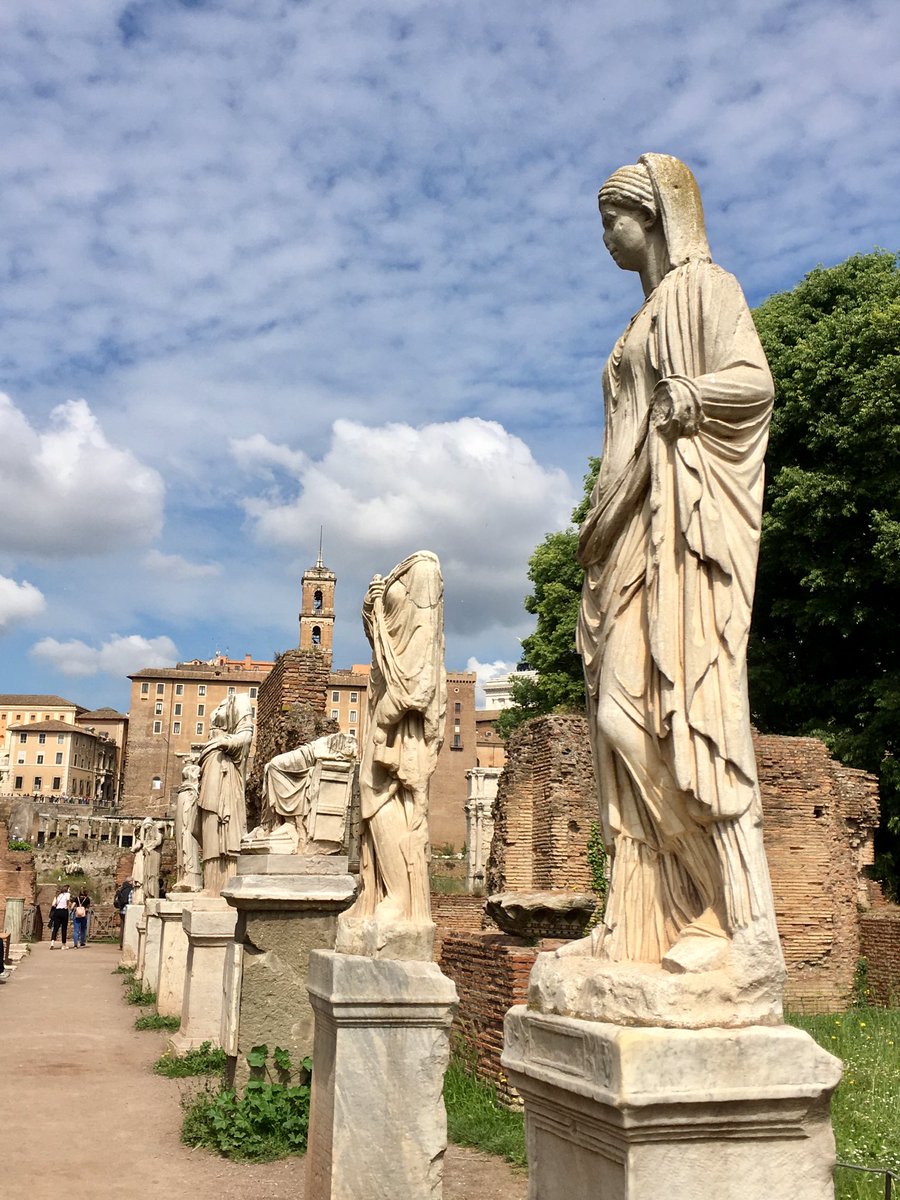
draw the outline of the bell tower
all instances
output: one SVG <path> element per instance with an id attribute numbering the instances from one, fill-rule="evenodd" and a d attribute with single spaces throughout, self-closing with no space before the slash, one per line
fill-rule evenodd
<path id="1" fill-rule="evenodd" d="M 301 609 L 299 615 L 299 649 L 304 650 L 327 650 L 330 655 L 333 647 L 335 573 L 325 566 L 322 555 L 322 536 L 320 530 L 320 543 L 317 564 L 304 572 L 301 582 Z"/>

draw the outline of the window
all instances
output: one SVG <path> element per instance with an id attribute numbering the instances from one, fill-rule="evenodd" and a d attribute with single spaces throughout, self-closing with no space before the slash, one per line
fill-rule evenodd
<path id="1" fill-rule="evenodd" d="M 207 692 L 206 685 L 202 684 L 198 686 L 198 696 L 206 696 Z"/>
<path id="2" fill-rule="evenodd" d="M 258 687 L 251 687 L 249 690 L 249 694 L 251 699 L 257 698 L 258 692 Z"/>
<path id="3" fill-rule="evenodd" d="M 153 726 L 153 734 L 161 734 L 162 725 L 161 721 L 154 721 Z"/>
<path id="4" fill-rule="evenodd" d="M 161 777 L 155 776 L 152 780 L 151 786 L 153 790 L 161 790 L 161 786 L 162 782 Z"/>
<path id="5" fill-rule="evenodd" d="M 314 626 L 312 630 L 312 645 L 317 646 L 321 644 L 321 628 L 318 626 Z"/>
<path id="6" fill-rule="evenodd" d="M 33 790 L 36 792 L 40 791 L 42 784 L 42 776 L 34 776 Z"/>
<path id="7" fill-rule="evenodd" d="M 462 747 L 461 736 L 458 734 L 453 734 L 452 749 L 461 749 Z"/>
<path id="8" fill-rule="evenodd" d="M 454 712 L 457 713 L 461 713 L 461 703 L 459 702 L 455 702 L 454 707 Z"/>
<path id="9" fill-rule="evenodd" d="M 53 777 L 52 790 L 56 791 L 60 790 L 61 786 L 61 777 Z"/>
<path id="10" fill-rule="evenodd" d="M 57 735 L 57 744 L 64 744 L 65 739 L 65 735 L 61 733 Z"/>
<path id="11" fill-rule="evenodd" d="M 173 724 L 172 730 L 173 734 L 177 735 L 181 733 L 181 722 L 176 720 Z"/>
<path id="12" fill-rule="evenodd" d="M 174 716 L 182 716 L 182 704 L 177 702 L 174 706 Z"/>
<path id="13" fill-rule="evenodd" d="M 340 694 L 338 690 L 333 690 L 331 698 L 333 703 L 338 703 L 340 698 Z"/>
<path id="14" fill-rule="evenodd" d="M 233 696 L 236 694 L 236 690 L 234 686 L 229 686 L 227 690 L 228 696 Z"/>
<path id="15" fill-rule="evenodd" d="M 146 681 L 142 681 L 140 687 L 140 693 L 142 697 L 149 695 L 149 682 Z"/>
<path id="16" fill-rule="evenodd" d="M 354 704 L 358 703 L 358 693 L 354 691 L 350 693 L 350 703 Z"/>
<path id="17" fill-rule="evenodd" d="M 183 683 L 177 683 L 175 686 L 175 695 L 179 696 L 183 695 L 184 687 Z"/>
<path id="18" fill-rule="evenodd" d="M 20 744 L 25 744 L 27 741 L 27 733 L 19 733 L 19 740 Z"/>
<path id="19" fill-rule="evenodd" d="M 350 710 L 349 719 L 350 723 L 356 723 L 357 719 L 357 710 Z"/>
<path id="20" fill-rule="evenodd" d="M 38 738 L 39 744 L 46 744 L 46 733 L 40 733 Z"/>
<path id="21" fill-rule="evenodd" d="M 23 777 L 20 775 L 15 776 L 14 787 L 17 790 L 21 790 L 23 785 Z"/>
<path id="22" fill-rule="evenodd" d="M 331 720 L 338 720 L 339 713 L 337 709 L 331 709 Z"/>
<path id="23" fill-rule="evenodd" d="M 36 757 L 36 765 L 43 765 L 44 759 L 44 755 L 40 752 Z"/>
<path id="24" fill-rule="evenodd" d="M 323 595 L 321 590 L 317 589 L 314 593 L 313 606 L 314 611 L 318 612 L 322 610 L 323 604 Z"/>
<path id="25" fill-rule="evenodd" d="M 63 753 L 58 751 L 55 755 L 55 765 L 61 765 L 63 761 Z"/>
<path id="26" fill-rule="evenodd" d="M 197 716 L 200 717 L 205 715 L 205 704 L 201 703 L 197 705 Z"/>
<path id="27" fill-rule="evenodd" d="M 16 722 L 20 722 L 22 718 L 22 714 L 16 714 L 16 719 L 15 717 Z"/>
<path id="28" fill-rule="evenodd" d="M 162 701 L 157 701 L 155 704 L 155 715 L 162 715 L 164 706 Z"/>
<path id="29" fill-rule="evenodd" d="M 24 764 L 26 760 L 26 756 L 24 751 L 18 751 L 17 764 L 18 765 Z"/>
<path id="30" fill-rule="evenodd" d="M 204 731 L 204 722 L 200 721 L 196 723 L 195 731 L 196 735 L 202 735 Z"/>
<path id="31" fill-rule="evenodd" d="M 156 695 L 163 695 L 165 690 L 165 684 L 160 682 L 156 686 Z"/>

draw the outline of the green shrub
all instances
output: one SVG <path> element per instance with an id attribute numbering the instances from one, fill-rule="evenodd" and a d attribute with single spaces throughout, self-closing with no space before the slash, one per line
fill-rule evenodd
<path id="1" fill-rule="evenodd" d="M 142 1015 L 135 1020 L 134 1027 L 138 1031 L 149 1030 L 163 1030 L 173 1032 L 178 1030 L 180 1026 L 180 1018 L 173 1016 L 163 1016 L 156 1013 Z"/>
<path id="2" fill-rule="evenodd" d="M 212 1046 L 211 1042 L 205 1040 L 199 1047 L 191 1050 L 182 1055 L 164 1054 L 156 1063 L 153 1069 L 156 1074 L 171 1078 L 223 1074 L 226 1062 L 225 1050 Z"/>
<path id="3" fill-rule="evenodd" d="M 152 1006 L 156 1004 L 157 997 L 155 992 L 151 990 L 144 990 L 141 981 L 135 978 L 130 981 L 127 985 L 127 989 L 125 993 L 125 999 L 128 1004 L 143 1006 Z"/>
<path id="4" fill-rule="evenodd" d="M 287 1051 L 277 1047 L 272 1056 L 276 1072 L 282 1081 L 274 1082 L 261 1076 L 265 1071 L 269 1047 L 262 1045 L 253 1048 L 246 1058 L 253 1074 L 241 1097 L 232 1089 L 222 1087 L 214 1089 L 208 1085 L 198 1094 L 184 1101 L 182 1141 L 189 1146 L 207 1148 L 235 1161 L 260 1162 L 306 1152 L 309 1117 L 311 1062 L 305 1058 L 297 1074 L 298 1082 L 289 1083 L 293 1068 Z"/>
<path id="5" fill-rule="evenodd" d="M 29 851 L 33 848 L 31 843 L 26 840 L 15 838 L 10 838 L 8 841 L 8 849 L 11 851 Z"/>
<path id="6" fill-rule="evenodd" d="M 526 1166 L 526 1157 L 523 1113 L 506 1108 L 497 1101 L 495 1089 L 476 1078 L 460 1057 L 453 1057 L 445 1075 L 444 1096 L 447 1113 L 449 1139 L 459 1145 L 470 1146 L 501 1157 L 518 1166 Z"/>

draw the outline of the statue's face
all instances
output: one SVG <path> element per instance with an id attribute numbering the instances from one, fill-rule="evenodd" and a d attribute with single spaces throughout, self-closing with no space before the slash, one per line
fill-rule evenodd
<path id="1" fill-rule="evenodd" d="M 623 270 L 641 271 L 647 263 L 650 240 L 650 231 L 655 221 L 643 209 L 610 204 L 601 206 L 601 216 L 604 230 L 603 241 L 614 262 Z"/>

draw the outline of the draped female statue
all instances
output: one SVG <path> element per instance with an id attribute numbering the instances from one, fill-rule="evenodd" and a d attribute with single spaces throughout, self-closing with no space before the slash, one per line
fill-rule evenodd
<path id="1" fill-rule="evenodd" d="M 253 718 L 250 698 L 246 695 L 229 695 L 214 711 L 210 720 L 210 738 L 199 754 L 200 780 L 198 805 L 200 821 L 204 893 L 218 896 L 235 869 L 242 836 L 246 831 L 246 811 L 245 792 L 247 763 L 253 736 Z"/>
<path id="2" fill-rule="evenodd" d="M 592 745 L 604 833 L 612 855 L 611 885 L 604 923 L 591 940 L 594 955 L 613 962 L 659 964 L 670 973 L 701 972 L 728 966 L 751 974 L 783 972 L 761 830 L 761 807 L 749 718 L 746 676 L 746 650 L 756 569 L 763 490 L 763 462 L 773 395 L 772 379 L 742 291 L 735 278 L 711 261 L 698 186 L 687 165 L 667 155 L 648 154 L 611 175 L 598 192 L 606 248 L 619 267 L 639 273 L 646 298 L 611 351 L 603 376 L 605 432 L 600 473 L 580 536 L 579 557 L 585 572 L 577 641 L 585 669 Z"/>

